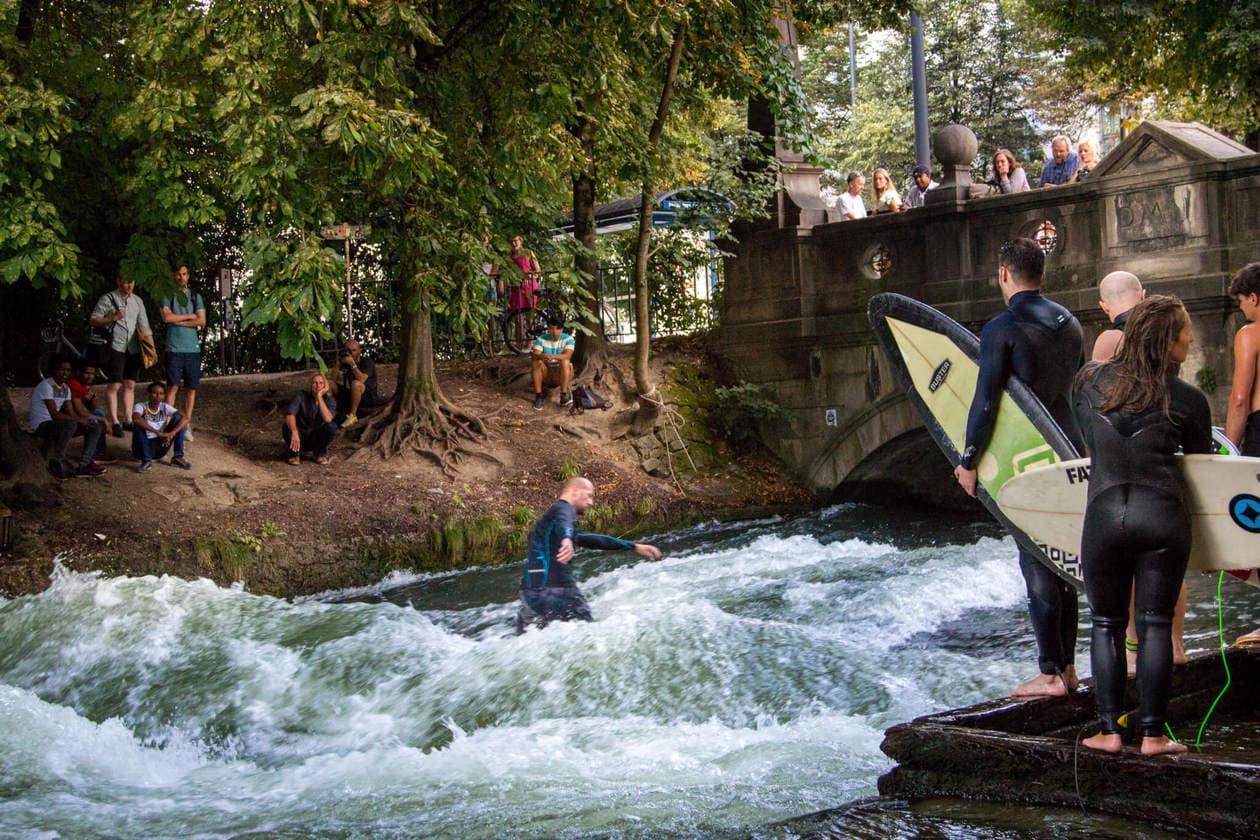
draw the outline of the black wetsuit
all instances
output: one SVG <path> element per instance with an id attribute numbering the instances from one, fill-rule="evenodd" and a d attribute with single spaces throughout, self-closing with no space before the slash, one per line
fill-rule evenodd
<path id="1" fill-rule="evenodd" d="M 1172 659 L 1171 623 L 1191 548 L 1190 522 L 1182 477 L 1173 454 L 1179 449 L 1188 454 L 1214 453 L 1209 405 L 1201 391 L 1173 376 L 1168 376 L 1168 414 L 1160 407 L 1139 414 L 1098 411 L 1116 374 L 1113 366 L 1092 364 L 1080 373 L 1074 394 L 1074 409 L 1091 456 L 1090 483 L 1082 537 L 1082 560 L 1087 598 L 1092 612 L 1091 667 L 1095 682 L 1096 705 L 1104 733 L 1118 733 L 1126 679 L 1125 637 L 1130 591 L 1134 592 L 1138 646 L 1139 723 L 1145 736 L 1159 736 L 1165 721 Z"/>
<path id="2" fill-rule="evenodd" d="M 564 539 L 571 539 L 576 546 L 608 550 L 634 550 L 634 543 L 604 535 L 576 532 L 576 511 L 570 503 L 562 499 L 555 502 L 535 524 L 530 532 L 520 595 L 523 605 L 517 613 L 517 633 L 523 632 L 527 624 L 535 620 L 540 627 L 552 620 L 594 620 L 589 607 L 576 584 L 571 568 L 572 562 L 562 564 L 555 559 Z"/>
<path id="3" fill-rule="evenodd" d="M 1072 381 L 1083 362 L 1083 333 L 1080 323 L 1066 308 L 1043 297 L 1039 291 L 1027 290 L 1011 295 L 1007 310 L 987 323 L 981 334 L 979 372 L 975 396 L 969 412 L 964 453 L 960 464 L 974 470 L 991 437 L 1004 385 L 1013 374 L 1028 386 L 1045 406 L 1068 438 L 1079 446 L 1079 437 L 1071 410 L 1070 395 Z M 1039 667 L 1042 674 L 1058 674 L 1074 662 L 1079 608 L 1075 589 L 1021 547 L 1019 554 L 1020 568 L 1026 583 L 1030 615 L 1038 648 Z"/>
<path id="4" fill-rule="evenodd" d="M 1239 450 L 1241 455 L 1253 457 L 1260 457 L 1260 411 L 1255 411 L 1246 418 L 1242 443 Z"/>

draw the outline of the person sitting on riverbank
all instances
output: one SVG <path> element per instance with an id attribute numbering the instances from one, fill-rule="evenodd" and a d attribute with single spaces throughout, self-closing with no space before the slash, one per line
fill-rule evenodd
<path id="1" fill-rule="evenodd" d="M 565 482 L 558 499 L 534 525 L 529 535 L 523 579 L 520 588 L 521 605 L 517 614 L 516 631 L 519 636 L 532 623 L 540 628 L 554 620 L 567 621 L 571 620 L 594 621 L 590 609 L 575 581 L 571 566 L 576 546 L 607 550 L 631 550 L 648 559 L 660 559 L 660 549 L 645 543 L 634 543 L 604 535 L 580 533 L 576 531 L 576 518 L 590 508 L 595 498 L 595 487 L 587 478 L 575 477 Z"/>
<path id="2" fill-rule="evenodd" d="M 533 405 L 536 410 L 542 410 L 544 403 L 543 388 L 547 387 L 560 388 L 559 402 L 561 406 L 569 404 L 572 398 L 569 389 L 573 374 L 571 358 L 575 350 L 575 339 L 563 331 L 564 321 L 563 316 L 553 313 L 547 319 L 547 331 L 535 339 L 532 349 L 531 373 L 535 396 Z"/>
<path id="3" fill-rule="evenodd" d="M 329 392 L 327 381 L 322 373 L 314 372 L 310 379 L 309 388 L 296 394 L 289 403 L 282 428 L 282 437 L 286 445 L 285 456 L 289 465 L 299 466 L 302 453 L 312 453 L 316 464 L 327 465 L 329 461 L 328 450 L 338 434 L 340 428 L 335 421 L 337 402 Z"/>
<path id="4" fill-rule="evenodd" d="M 346 410 L 345 420 L 340 424 L 343 429 L 352 426 L 358 421 L 358 415 L 361 409 L 373 409 L 387 403 L 379 394 L 376 368 L 374 362 L 369 358 L 363 355 L 360 343 L 352 338 L 346 342 L 339 354 L 339 366 L 341 377 L 336 396 L 336 402 Z"/>
<path id="5" fill-rule="evenodd" d="M 77 416 L 72 410 L 71 393 L 68 383 L 73 368 L 69 359 L 60 359 L 54 365 L 52 375 L 39 383 L 32 393 L 29 417 L 30 429 L 42 443 L 42 457 L 46 460 L 49 471 L 55 478 L 64 479 L 69 474 L 65 467 L 66 454 L 70 441 L 76 436 L 84 436 L 84 449 L 78 466 L 72 474 L 79 477 L 97 477 L 106 471 L 94 461 L 99 438 L 103 431 L 103 425 L 91 418 Z"/>
<path id="6" fill-rule="evenodd" d="M 178 413 L 173 406 L 165 402 L 166 388 L 162 382 L 153 382 L 147 388 L 148 401 L 133 406 L 132 420 L 132 454 L 141 461 L 135 470 L 140 473 L 148 472 L 155 460 L 160 460 L 173 449 L 170 464 L 189 471 L 192 465 L 184 456 L 184 436 L 188 422 L 187 418 Z"/>
<path id="7" fill-rule="evenodd" d="M 75 372 L 68 382 L 71 395 L 71 411 L 76 417 L 93 418 L 101 425 L 102 431 L 96 447 L 95 461 L 102 464 L 114 462 L 114 458 L 109 455 L 107 447 L 108 431 L 106 427 L 106 414 L 103 408 L 97 406 L 96 391 L 94 385 L 97 369 L 94 363 L 85 359 L 80 359 L 75 362 Z"/>
<path id="8" fill-rule="evenodd" d="M 1177 367 L 1185 361 L 1193 336 L 1189 315 L 1176 297 L 1156 295 L 1138 304 L 1128 322 L 1123 343 L 1114 361 L 1088 364 L 1077 377 L 1074 389 L 1074 410 L 1090 456 L 1090 480 L 1082 534 L 1082 570 L 1092 616 L 1091 663 L 1101 733 L 1082 741 L 1090 749 L 1113 753 L 1122 750 L 1120 719 L 1123 712 L 1126 679 L 1124 629 L 1127 625 L 1130 590 L 1134 595 L 1138 638 L 1137 665 L 1143 755 L 1183 752 L 1187 749 L 1164 734 L 1173 656 L 1171 631 L 1174 609 L 1187 567 L 1191 545 L 1190 516 L 1175 453 L 1209 454 L 1214 451 L 1209 404 L 1200 390 L 1176 377 Z"/>

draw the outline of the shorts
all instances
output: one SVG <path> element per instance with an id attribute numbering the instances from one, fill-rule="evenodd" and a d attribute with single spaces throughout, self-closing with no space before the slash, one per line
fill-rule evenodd
<path id="1" fill-rule="evenodd" d="M 108 382 L 134 381 L 138 379 L 143 370 L 142 356 L 140 352 L 130 353 L 114 350 L 110 345 L 102 345 L 98 347 L 96 359 L 99 371 L 104 374 Z"/>
<path id="2" fill-rule="evenodd" d="M 166 357 L 167 387 L 181 386 L 194 390 L 198 388 L 201 372 L 201 356 L 199 352 L 167 352 Z"/>

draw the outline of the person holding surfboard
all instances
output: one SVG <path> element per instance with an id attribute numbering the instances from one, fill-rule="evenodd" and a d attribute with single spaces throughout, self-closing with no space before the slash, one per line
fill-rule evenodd
<path id="1" fill-rule="evenodd" d="M 1184 484 L 1175 456 L 1179 449 L 1188 455 L 1214 453 L 1210 410 L 1205 395 L 1175 375 L 1193 340 L 1191 321 L 1179 298 L 1157 294 L 1137 305 L 1128 321 L 1120 350 L 1113 361 L 1089 364 L 1076 378 L 1073 407 L 1090 456 L 1089 486 L 1082 533 L 1082 563 L 1086 594 L 1092 613 L 1091 660 L 1100 733 L 1082 741 L 1090 749 L 1114 753 L 1122 749 L 1120 724 L 1126 680 L 1124 629 L 1128 622 L 1129 593 L 1133 591 L 1138 635 L 1137 670 L 1140 700 L 1139 717 L 1143 755 L 1183 752 L 1187 748 L 1164 735 L 1172 662 L 1172 616 L 1191 553 L 1191 525 Z"/>
<path id="2" fill-rule="evenodd" d="M 964 452 L 953 474 L 967 494 L 975 496 L 979 470 L 992 434 L 1003 389 L 1011 375 L 1019 378 L 1034 392 L 1073 444 L 1079 440 L 1070 403 L 1071 382 L 1084 361 L 1082 326 L 1068 309 L 1043 297 L 1045 255 L 1036 241 L 1025 237 L 1005 242 L 999 251 L 998 282 L 1008 309 L 985 325 L 981 333 L 978 382 L 968 415 Z M 1079 607 L 1075 589 L 1021 546 L 1018 559 L 1027 589 L 1030 616 L 1037 644 L 1040 675 L 1018 686 L 1010 695 L 1019 698 L 1065 695 L 1078 687 L 1074 664 Z"/>
<path id="3" fill-rule="evenodd" d="M 1241 454 L 1247 456 L 1260 456 L 1260 362 L 1260 262 L 1252 262 L 1237 273 L 1231 282 L 1228 293 L 1235 298 L 1247 322 L 1235 335 L 1233 378 L 1225 428 L 1226 436 L 1238 447 Z M 1260 646 L 1260 627 L 1236 639 L 1235 646 L 1245 647 Z"/>
<path id="4" fill-rule="evenodd" d="M 1094 362 L 1108 362 L 1118 354 L 1127 320 L 1136 305 L 1146 298 L 1146 292 L 1137 276 L 1127 271 L 1119 270 L 1107 274 L 1099 284 L 1099 305 L 1109 318 L 1112 328 L 1102 332 L 1095 341 L 1091 357 Z M 1172 634 L 1174 664 L 1184 664 L 1187 660 L 1184 649 L 1184 619 L 1187 603 L 1187 590 L 1183 580 L 1174 615 Z M 1131 598 L 1129 624 L 1126 631 L 1126 656 L 1128 675 L 1136 674 L 1136 652 L 1138 647 L 1136 623 L 1136 611 Z"/>

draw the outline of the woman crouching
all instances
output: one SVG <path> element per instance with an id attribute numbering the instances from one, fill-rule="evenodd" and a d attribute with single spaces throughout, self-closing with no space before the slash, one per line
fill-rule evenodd
<path id="1" fill-rule="evenodd" d="M 1139 303 L 1130 317 L 1119 353 L 1112 361 L 1087 365 L 1078 375 L 1074 389 L 1074 409 L 1091 457 L 1090 484 L 1082 537 L 1085 590 L 1092 614 L 1091 661 L 1101 733 L 1083 741 L 1088 748 L 1115 753 L 1122 749 L 1120 724 L 1126 679 L 1125 638 L 1130 587 L 1134 587 L 1138 650 L 1137 674 L 1140 697 L 1141 752 L 1146 755 L 1182 752 L 1186 748 L 1164 735 L 1172 663 L 1171 621 L 1192 544 L 1184 484 L 1174 454 L 1180 449 L 1187 454 L 1212 452 L 1210 409 L 1202 392 L 1175 376 L 1193 340 L 1189 316 L 1178 298 L 1156 294 Z"/>

